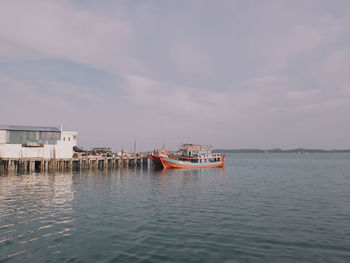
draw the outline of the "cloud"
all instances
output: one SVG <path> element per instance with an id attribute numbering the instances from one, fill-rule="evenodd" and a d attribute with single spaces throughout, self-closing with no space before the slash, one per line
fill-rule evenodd
<path id="1" fill-rule="evenodd" d="M 56 123 L 60 119 L 71 129 L 79 130 L 85 144 L 110 143 L 113 147 L 120 148 L 123 141 L 132 141 L 136 138 L 142 138 L 144 148 L 154 148 L 159 141 L 179 141 L 189 137 L 198 142 L 211 143 L 225 147 L 291 147 L 300 146 L 331 147 L 349 145 L 350 141 L 330 140 L 328 136 L 344 138 L 350 124 L 346 120 L 349 113 L 349 70 L 350 53 L 347 46 L 349 40 L 350 22 L 346 12 L 347 2 L 341 2 L 330 8 L 326 1 L 313 1 L 306 3 L 272 1 L 258 3 L 223 1 L 219 3 L 210 1 L 179 2 L 175 3 L 152 1 L 148 2 L 52 1 L 33 0 L 29 5 L 26 1 L 11 0 L 0 2 L 0 68 L 1 110 L 10 112 L 0 118 L 1 122 L 17 123 L 30 122 Z M 341 129 L 328 129 L 327 125 L 334 127 L 338 125 Z M 315 135 L 301 130 L 318 131 Z"/>
<path id="2" fill-rule="evenodd" d="M 175 85 L 137 76 L 129 75 L 124 75 L 125 87 L 130 97 L 134 102 L 135 104 L 140 105 L 149 109 L 155 114 L 161 116 L 169 116 L 175 120 L 188 120 L 192 122 L 201 119 L 213 119 L 215 112 L 212 111 L 216 105 L 214 100 L 217 93 L 200 90 L 186 86 Z"/>
<path id="3" fill-rule="evenodd" d="M 288 92 L 287 96 L 291 99 L 296 100 L 303 100 L 312 98 L 318 95 L 320 91 L 315 89 L 313 90 L 295 90 Z"/>
<path id="4" fill-rule="evenodd" d="M 208 56 L 206 55 L 204 51 L 200 51 L 198 47 L 195 47 L 190 44 L 186 43 L 182 43 L 176 42 L 170 47 L 170 51 L 171 55 L 177 66 L 180 71 L 186 73 L 202 76 L 207 76 L 210 71 L 210 65 Z"/>
<path id="5" fill-rule="evenodd" d="M 18 57 L 17 51 L 22 56 L 27 53 L 29 58 L 33 57 L 38 58 L 56 58 L 65 59 L 107 70 L 132 70 L 136 68 L 142 67 L 141 63 L 128 54 L 128 46 L 133 37 L 133 32 L 131 27 L 125 22 L 114 17 L 106 17 L 76 8 L 69 1 L 47 1 L 33 0 L 29 6 L 25 1 L 5 1 L 1 3 L 0 14 L 0 29 L 1 51 L 0 56 L 5 57 Z"/>
<path id="6" fill-rule="evenodd" d="M 285 68 L 293 57 L 303 54 L 303 52 L 311 51 L 319 47 L 324 40 L 326 36 L 326 32 L 323 32 L 323 30 L 306 26 L 295 26 L 288 31 L 284 34 L 275 36 L 268 40 L 267 45 L 268 47 L 266 51 L 266 67 L 267 71 L 272 72 Z"/>
<path id="7" fill-rule="evenodd" d="M 327 57 L 323 65 L 321 78 L 327 85 L 332 86 L 332 88 L 340 91 L 344 95 L 349 95 L 350 91 L 350 49 L 345 47 L 344 49 L 340 49 L 333 52 Z"/>

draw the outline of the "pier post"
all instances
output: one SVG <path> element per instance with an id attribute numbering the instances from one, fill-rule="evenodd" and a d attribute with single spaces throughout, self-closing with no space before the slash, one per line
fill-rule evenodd
<path id="1" fill-rule="evenodd" d="M 50 159 L 48 163 L 48 166 L 49 170 L 55 170 L 56 168 L 55 163 L 55 159 Z"/>
<path id="2" fill-rule="evenodd" d="M 34 171 L 35 169 L 35 162 L 33 160 L 29 160 L 28 163 L 28 169 L 30 173 Z"/>
<path id="3" fill-rule="evenodd" d="M 39 160 L 41 161 L 38 161 L 39 165 L 39 171 L 42 172 L 43 172 L 44 165 L 44 161 L 43 160 Z"/>
<path id="4" fill-rule="evenodd" d="M 5 162 L 2 160 L 0 160 L 0 174 L 5 174 Z"/>
<path id="5" fill-rule="evenodd" d="M 3 168 L 3 172 L 5 173 L 9 170 L 7 170 L 8 166 L 8 161 L 4 161 L 3 159 L 2 164 Z"/>
<path id="6" fill-rule="evenodd" d="M 23 160 L 22 165 L 23 172 L 26 172 L 24 173 L 28 172 L 28 161 L 24 161 Z"/>
<path id="7" fill-rule="evenodd" d="M 150 168 L 151 164 L 151 161 L 149 157 L 146 157 L 145 161 L 146 161 L 147 168 Z"/>
<path id="8" fill-rule="evenodd" d="M 9 165 L 9 161 L 7 160 L 5 163 L 5 171 L 8 172 Z"/>
<path id="9" fill-rule="evenodd" d="M 22 162 L 24 163 L 24 172 L 28 172 L 29 168 L 29 162 L 27 161 Z"/>
<path id="10" fill-rule="evenodd" d="M 0 164 L 0 174 L 5 174 L 5 168 L 4 163 L 1 159 Z"/>
<path id="11" fill-rule="evenodd" d="M 10 172 L 14 172 L 15 171 L 15 167 L 14 162 L 13 160 L 9 160 L 8 171 Z"/>
<path id="12" fill-rule="evenodd" d="M 48 170 L 49 165 L 47 164 L 50 163 L 46 160 L 45 162 L 44 160 L 44 172 L 47 172 Z"/>
<path id="13" fill-rule="evenodd" d="M 3 165 L 2 160 L 0 160 L 0 174 L 4 174 Z"/>
<path id="14" fill-rule="evenodd" d="M 19 160 L 18 163 L 17 171 L 19 172 L 23 172 L 24 170 L 24 166 L 25 162 L 23 160 Z"/>
<path id="15" fill-rule="evenodd" d="M 141 157 L 137 157 L 136 163 L 137 161 L 137 167 L 142 167 L 142 158 Z"/>

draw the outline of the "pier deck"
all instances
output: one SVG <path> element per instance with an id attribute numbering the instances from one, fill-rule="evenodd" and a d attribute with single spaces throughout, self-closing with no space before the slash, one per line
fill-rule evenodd
<path id="1" fill-rule="evenodd" d="M 55 159 L 33 158 L 0 158 L 0 174 L 4 174 L 10 172 L 31 172 L 60 171 L 76 170 L 85 169 L 99 169 L 118 168 L 141 167 L 149 167 L 151 163 L 148 156 L 119 156 L 113 157 L 91 156 L 84 156 L 80 157 L 64 159 Z"/>

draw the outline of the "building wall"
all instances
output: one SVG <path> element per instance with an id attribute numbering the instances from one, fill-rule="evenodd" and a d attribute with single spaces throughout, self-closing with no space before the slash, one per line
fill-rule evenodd
<path id="1" fill-rule="evenodd" d="M 77 138 L 77 132 L 67 132 L 63 131 L 61 135 L 61 141 L 58 141 L 57 143 L 56 158 L 72 158 L 73 156 L 73 147 L 77 145 L 77 141 L 76 136 Z"/>
<path id="2" fill-rule="evenodd" d="M 0 130 L 0 144 L 6 143 L 6 131 L 4 130 Z"/>
<path id="3" fill-rule="evenodd" d="M 76 140 L 77 132 L 62 132 L 62 137 L 60 141 L 57 141 L 57 145 L 50 145 L 46 144 L 42 147 L 24 147 L 20 144 L 12 144 L 0 143 L 0 158 L 43 158 L 47 159 L 54 158 L 73 158 L 73 147 L 76 146 Z M 0 132 L 0 140 L 1 138 L 1 130 Z M 6 132 L 5 137 L 6 139 Z M 65 140 L 62 139 L 65 138 Z"/>
<path id="4" fill-rule="evenodd" d="M 21 154 L 21 145 L 9 144 L 0 144 L 0 157 L 7 158 L 19 158 Z"/>

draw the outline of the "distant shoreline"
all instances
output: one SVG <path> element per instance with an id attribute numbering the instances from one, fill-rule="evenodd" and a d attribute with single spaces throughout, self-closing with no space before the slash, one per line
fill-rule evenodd
<path id="1" fill-rule="evenodd" d="M 350 153 L 350 149 L 340 150 L 335 149 L 331 150 L 315 149 L 303 149 L 305 148 L 289 149 L 284 150 L 282 149 L 277 148 L 275 149 L 266 149 L 268 150 L 260 149 L 216 149 L 212 152 L 229 153 Z"/>

